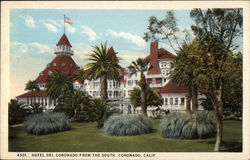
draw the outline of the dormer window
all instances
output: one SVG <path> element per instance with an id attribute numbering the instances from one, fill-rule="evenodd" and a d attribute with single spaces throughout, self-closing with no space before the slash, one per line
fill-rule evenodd
<path id="1" fill-rule="evenodd" d="M 52 71 L 48 71 L 48 74 L 51 75 L 52 73 Z"/>
<path id="2" fill-rule="evenodd" d="M 53 66 L 56 66 L 56 63 L 53 63 Z"/>

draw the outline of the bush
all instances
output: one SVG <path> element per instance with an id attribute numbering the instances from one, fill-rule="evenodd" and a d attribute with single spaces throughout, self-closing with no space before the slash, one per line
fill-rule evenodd
<path id="1" fill-rule="evenodd" d="M 149 118 L 142 115 L 126 115 L 124 116 L 113 116 L 108 119 L 104 124 L 104 130 L 105 134 L 112 136 L 127 136 L 138 135 L 143 134 L 150 133 L 152 129 L 152 125 Z"/>
<path id="2" fill-rule="evenodd" d="M 53 133 L 61 131 L 68 130 L 70 127 L 70 122 L 68 118 L 65 114 L 61 113 L 44 113 L 40 114 L 36 114 L 27 118 L 26 119 L 24 123 L 25 129 L 28 134 L 41 135 Z"/>
<path id="3" fill-rule="evenodd" d="M 160 123 L 160 130 L 163 137 L 168 138 L 190 139 L 205 138 L 207 138 L 215 136 L 216 130 L 216 126 L 215 115 L 211 112 L 199 112 L 196 114 L 182 113 L 175 112 L 168 114 Z"/>

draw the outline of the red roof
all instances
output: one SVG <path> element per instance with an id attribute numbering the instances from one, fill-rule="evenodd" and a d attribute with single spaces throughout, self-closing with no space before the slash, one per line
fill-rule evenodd
<path id="1" fill-rule="evenodd" d="M 171 80 L 164 86 L 164 87 L 159 90 L 160 93 L 186 93 L 186 86 L 179 86 Z"/>
<path id="2" fill-rule="evenodd" d="M 161 48 L 159 49 L 158 50 L 158 58 L 156 59 L 160 60 L 164 59 L 167 60 L 171 60 L 176 59 L 176 56 L 171 53 L 168 51 L 162 48 Z M 143 60 L 150 61 L 151 61 L 152 58 L 151 55 L 149 55 Z"/>
<path id="3" fill-rule="evenodd" d="M 171 60 L 177 59 L 175 58 L 177 57 L 168 51 L 162 48 L 161 47 L 158 51 L 158 59 L 162 59 Z"/>
<path id="4" fill-rule="evenodd" d="M 18 98 L 33 97 L 47 97 L 47 92 L 45 90 L 42 90 L 38 91 L 30 91 L 16 97 Z"/>
<path id="5" fill-rule="evenodd" d="M 54 70 L 55 70 L 66 73 L 71 74 L 75 72 L 79 68 L 71 57 L 67 56 L 59 55 L 54 58 L 54 59 L 40 74 L 36 79 L 35 81 L 38 83 L 45 83 L 49 74 L 48 72 Z"/>
<path id="6" fill-rule="evenodd" d="M 66 35 L 67 34 L 63 34 L 61 38 L 58 42 L 56 46 L 60 45 L 64 45 L 72 47 Z"/>

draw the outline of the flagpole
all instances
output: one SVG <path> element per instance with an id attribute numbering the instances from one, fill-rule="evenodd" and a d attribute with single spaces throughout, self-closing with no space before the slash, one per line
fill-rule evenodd
<path id="1" fill-rule="evenodd" d="M 64 21 L 63 19 L 64 23 L 64 35 L 65 33 L 65 14 L 64 17 Z"/>

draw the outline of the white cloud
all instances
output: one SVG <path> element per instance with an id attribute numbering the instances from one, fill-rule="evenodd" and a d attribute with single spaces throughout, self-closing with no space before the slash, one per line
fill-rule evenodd
<path id="1" fill-rule="evenodd" d="M 46 19 L 48 20 L 43 20 L 41 21 L 45 26 L 48 30 L 55 32 L 58 32 L 58 30 L 63 29 L 64 25 L 64 24 L 63 20 L 59 19 L 58 20 Z M 65 23 L 65 27 L 66 31 L 67 31 L 73 34 L 74 33 L 76 32 L 76 28 L 69 24 Z"/>
<path id="2" fill-rule="evenodd" d="M 144 47 L 146 46 L 146 42 L 142 39 L 143 38 L 137 35 L 132 34 L 128 32 L 117 32 L 110 29 L 109 29 L 107 30 L 109 34 L 113 36 L 113 37 L 126 39 L 137 45 L 139 47 Z"/>
<path id="3" fill-rule="evenodd" d="M 36 28 L 36 24 L 34 19 L 32 19 L 34 18 L 29 15 L 23 16 L 24 15 L 19 15 L 19 17 L 23 19 L 25 22 L 26 26 L 30 27 L 31 28 Z"/>
<path id="4" fill-rule="evenodd" d="M 75 34 L 76 28 L 71 25 L 72 24 L 67 24 L 66 22 L 65 26 L 66 30 L 71 33 L 73 34 L 74 32 Z"/>
<path id="5" fill-rule="evenodd" d="M 35 51 L 40 54 L 52 52 L 52 49 L 46 45 L 36 42 L 32 42 L 31 44 L 30 42 L 30 46 L 33 48 L 34 48 Z"/>
<path id="6" fill-rule="evenodd" d="M 148 55 L 146 53 L 133 51 L 129 50 L 119 50 L 117 56 L 121 58 L 122 59 L 121 61 L 122 65 L 126 66 L 130 65 L 132 61 L 134 61 L 139 58 L 144 58 Z"/>
<path id="7" fill-rule="evenodd" d="M 96 41 L 94 40 L 99 39 L 98 34 L 97 36 L 96 32 L 93 32 L 95 31 L 91 28 L 87 26 L 83 25 L 80 26 L 82 30 L 82 32 L 80 33 L 85 34 L 88 36 L 88 40 L 91 42 L 92 41 Z"/>
<path id="8" fill-rule="evenodd" d="M 18 42 L 12 42 L 11 45 L 12 48 L 13 46 L 13 50 L 18 53 L 22 53 L 20 54 L 25 53 L 28 51 L 28 46 L 26 44 Z"/>
<path id="9" fill-rule="evenodd" d="M 14 54 L 23 54 L 31 52 L 37 54 L 51 53 L 52 52 L 52 48 L 44 44 L 43 44 L 36 42 L 27 43 L 15 42 L 11 42 L 11 52 Z"/>
<path id="10" fill-rule="evenodd" d="M 45 27 L 49 30 L 53 32 L 58 32 L 58 30 L 56 26 L 50 23 L 44 23 L 46 22 L 43 23 Z"/>

